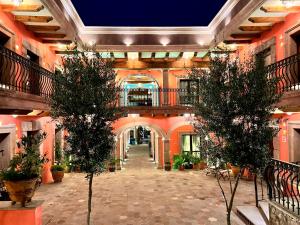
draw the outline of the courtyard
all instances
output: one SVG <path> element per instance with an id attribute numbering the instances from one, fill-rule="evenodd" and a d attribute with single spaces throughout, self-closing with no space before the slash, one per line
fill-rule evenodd
<path id="1" fill-rule="evenodd" d="M 158 224 L 171 225 L 177 224 L 184 225 L 203 225 L 214 224 L 219 225 L 226 224 L 226 215 L 224 202 L 215 178 L 212 176 L 206 176 L 204 171 L 174 171 L 168 172 L 156 169 L 154 163 L 149 160 L 147 146 L 138 146 L 130 149 L 128 160 L 121 171 L 114 173 L 104 173 L 95 177 L 93 189 L 93 203 L 92 220 L 94 225 L 115 225 L 119 224 L 146 225 L 154 225 Z M 85 224 L 86 218 L 86 213 L 88 182 L 84 179 L 84 174 L 78 173 L 65 174 L 64 182 L 57 184 L 50 184 L 41 186 L 34 198 L 36 200 L 41 199 L 45 201 L 43 205 L 43 225 L 49 225 L 60 224 L 62 225 Z M 235 206 L 240 205 L 255 205 L 254 192 L 254 187 L 252 182 L 242 180 L 236 195 Z M 233 212 L 232 217 L 232 224 L 243 224 Z M 229 192 L 229 185 L 226 185 L 225 191 Z"/>

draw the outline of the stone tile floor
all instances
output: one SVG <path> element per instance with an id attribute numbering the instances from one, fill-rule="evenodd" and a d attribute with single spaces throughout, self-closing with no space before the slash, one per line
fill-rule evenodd
<path id="1" fill-rule="evenodd" d="M 94 225 L 157 225 L 161 224 L 168 225 L 207 225 L 211 224 L 220 225 L 226 224 L 226 215 L 224 202 L 214 177 L 207 176 L 201 171 L 174 171 L 168 172 L 155 169 L 155 164 L 149 161 L 146 147 L 134 147 L 129 152 L 129 158 L 124 170 L 113 173 L 105 173 L 98 176 L 94 179 L 93 192 L 93 203 L 92 220 Z M 82 225 L 86 224 L 87 192 L 88 186 L 83 174 L 77 173 L 66 174 L 62 183 L 56 184 L 43 185 L 37 192 L 34 199 L 41 199 L 45 200 L 43 207 L 43 225 Z M 254 205 L 253 182 L 242 181 L 237 192 L 235 205 Z M 233 212 L 232 219 L 232 224 L 243 224 Z M 223 181 L 226 186 L 225 191 L 229 191 L 228 181 Z"/>

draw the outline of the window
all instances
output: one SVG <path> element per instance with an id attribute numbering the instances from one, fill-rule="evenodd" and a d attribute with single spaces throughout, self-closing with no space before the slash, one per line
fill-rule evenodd
<path id="1" fill-rule="evenodd" d="M 200 157 L 200 150 L 199 148 L 201 141 L 200 137 L 194 134 L 183 134 L 181 138 L 181 149 L 182 153 L 190 153 L 192 154 Z"/>
<path id="2" fill-rule="evenodd" d="M 180 82 L 180 90 L 179 94 L 180 104 L 185 105 L 189 105 L 197 103 L 199 100 L 199 84 L 197 80 L 185 79 L 181 79 Z"/>
<path id="3" fill-rule="evenodd" d="M 5 46 L 8 42 L 9 40 L 11 38 L 2 32 L 0 32 L 0 46 Z"/>

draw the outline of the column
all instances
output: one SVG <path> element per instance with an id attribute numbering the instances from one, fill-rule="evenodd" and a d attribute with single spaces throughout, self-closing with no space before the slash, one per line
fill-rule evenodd
<path id="1" fill-rule="evenodd" d="M 170 162 L 170 140 L 163 140 L 164 154 L 164 163 L 169 162 Z"/>
<path id="2" fill-rule="evenodd" d="M 157 139 L 158 139 L 158 157 L 157 155 L 158 159 L 158 163 L 157 168 L 159 169 L 163 169 L 164 163 L 164 158 L 163 160 L 164 155 L 163 150 L 163 142 L 162 137 L 159 136 Z"/>
<path id="3" fill-rule="evenodd" d="M 169 88 L 169 81 L 168 74 L 169 70 L 167 69 L 163 69 L 163 103 L 164 105 L 168 105 L 169 103 L 169 98 L 168 94 L 169 94 L 166 89 Z"/>

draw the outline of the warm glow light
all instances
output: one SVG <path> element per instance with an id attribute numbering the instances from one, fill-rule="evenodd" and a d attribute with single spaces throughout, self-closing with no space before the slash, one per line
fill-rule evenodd
<path id="1" fill-rule="evenodd" d="M 95 45 L 96 41 L 92 40 L 91 39 L 88 43 L 90 47 L 91 46 Z"/>
<path id="2" fill-rule="evenodd" d="M 12 3 L 16 6 L 20 6 L 22 4 L 23 0 L 12 0 Z"/>
<path id="3" fill-rule="evenodd" d="M 283 7 L 284 5 L 287 9 L 288 8 L 295 6 L 295 0 L 282 0 Z"/>
<path id="4" fill-rule="evenodd" d="M 141 116 L 138 114 L 128 114 L 128 117 L 134 118 L 139 117 Z"/>
<path id="5" fill-rule="evenodd" d="M 193 57 L 194 56 L 194 52 L 184 52 L 182 57 L 185 59 L 189 59 Z"/>
<path id="6" fill-rule="evenodd" d="M 287 112 L 286 114 L 290 116 L 293 115 L 293 112 Z"/>
<path id="7" fill-rule="evenodd" d="M 198 40 L 198 44 L 201 46 L 205 45 L 204 44 L 204 41 L 200 40 Z"/>
<path id="8" fill-rule="evenodd" d="M 19 116 L 17 115 L 12 115 L 13 118 L 17 118 Z"/>
<path id="9" fill-rule="evenodd" d="M 0 121 L 0 126 L 2 126 L 2 121 Z"/>
<path id="10" fill-rule="evenodd" d="M 160 41 L 160 42 L 163 46 L 167 46 L 170 42 L 170 39 L 166 37 L 163 37 Z"/>
<path id="11" fill-rule="evenodd" d="M 19 45 L 15 45 L 16 50 L 19 50 Z"/>
<path id="12" fill-rule="evenodd" d="M 60 43 L 59 45 L 58 43 L 58 48 L 61 49 L 65 49 L 65 45 Z"/>
<path id="13" fill-rule="evenodd" d="M 137 52 L 128 52 L 128 59 L 133 60 L 138 59 L 139 55 L 139 53 Z"/>
<path id="14" fill-rule="evenodd" d="M 133 42 L 134 41 L 130 38 L 126 38 L 124 41 L 124 42 L 128 48 Z"/>

